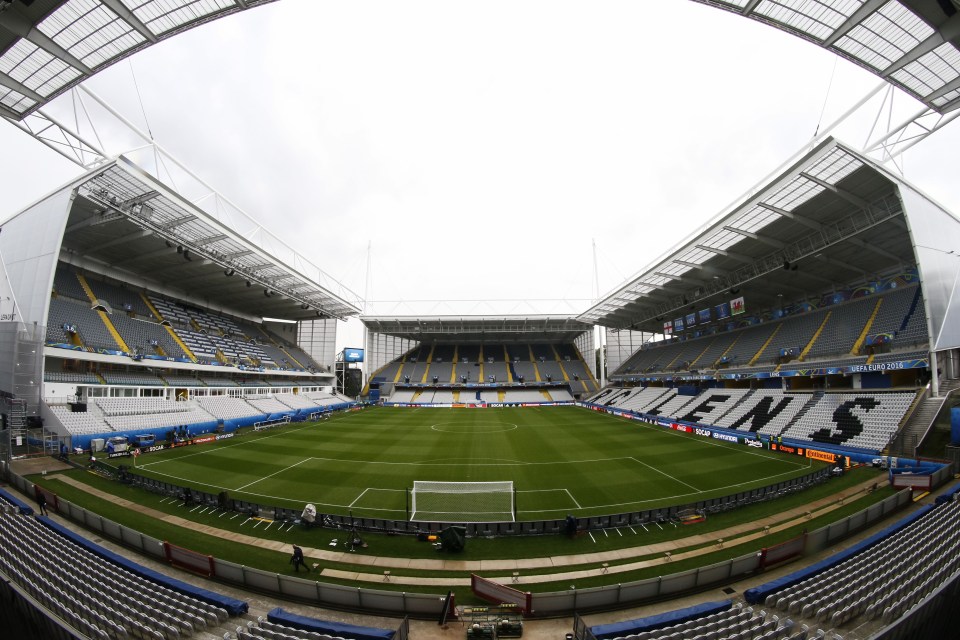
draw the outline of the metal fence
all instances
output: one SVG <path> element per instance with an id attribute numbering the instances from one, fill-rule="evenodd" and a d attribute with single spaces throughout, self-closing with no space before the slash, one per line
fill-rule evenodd
<path id="1" fill-rule="evenodd" d="M 578 521 L 581 529 L 594 530 L 650 524 L 674 520 L 681 511 L 692 509 L 709 515 L 731 510 L 759 502 L 776 499 L 788 494 L 806 489 L 826 481 L 830 478 L 830 468 L 823 467 L 806 475 L 766 486 L 721 497 L 656 509 L 582 518 Z M 472 523 L 393 520 L 355 517 L 338 514 L 318 514 L 315 521 L 325 527 L 339 529 L 357 529 L 374 532 L 397 534 L 437 533 L 452 525 L 465 527 L 467 537 L 479 537 L 530 535 L 555 535 L 565 531 L 565 519 L 506 522 Z M 277 521 L 294 522 L 300 518 L 301 510 L 233 499 L 231 503 L 233 509 L 241 512 L 268 516 Z M 174 496 L 182 496 L 185 486 L 139 475 L 134 468 L 123 466 L 124 481 L 152 492 Z M 222 505 L 224 499 L 221 495 L 190 489 L 193 501 L 213 506 Z M 100 468 L 115 475 L 121 475 L 117 469 L 103 463 Z"/>

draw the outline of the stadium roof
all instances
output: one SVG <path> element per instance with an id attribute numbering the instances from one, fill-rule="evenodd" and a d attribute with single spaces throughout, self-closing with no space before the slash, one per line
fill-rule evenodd
<path id="1" fill-rule="evenodd" d="M 724 9 L 765 23 L 813 42 L 865 68 L 910 94 L 936 112 L 945 113 L 960 107 L 960 0 L 694 0 L 705 4 Z"/>
<path id="2" fill-rule="evenodd" d="M 571 316 L 518 315 L 514 316 L 427 316 L 360 317 L 366 328 L 373 332 L 394 336 L 423 343 L 454 341 L 460 344 L 529 342 L 560 343 L 571 342 L 582 333 L 592 330 L 592 326 L 581 322 Z"/>
<path id="3" fill-rule="evenodd" d="M 139 282 L 186 294 L 188 299 L 203 300 L 211 305 L 265 317 L 298 320 L 351 316 L 360 313 L 359 297 L 312 265 L 302 260 L 289 265 L 280 256 L 271 254 L 263 243 L 254 243 L 173 192 L 123 157 L 86 175 L 75 184 L 77 195 L 72 201 L 59 256 L 68 262 L 131 282 Z"/>
<path id="4" fill-rule="evenodd" d="M 776 308 L 777 304 L 867 281 L 898 268 L 917 264 L 896 183 L 877 167 L 832 139 L 827 139 L 741 204 L 720 216 L 579 316 L 580 321 L 621 329 L 629 328 L 656 333 L 663 332 L 663 323 L 744 295 L 751 310 Z"/>
<path id="5" fill-rule="evenodd" d="M 20 120 L 67 90 L 114 63 L 138 51 L 186 30 L 223 16 L 264 4 L 270 0 L 0 0 L 0 115 Z"/>
<path id="6" fill-rule="evenodd" d="M 0 114 L 20 120 L 57 96 L 115 62 L 171 36 L 217 18 L 273 1 L 257 0 L 0 0 Z M 813 42 L 869 70 L 907 92 L 937 112 L 944 113 L 960 107 L 960 0 L 695 0 L 764 22 Z"/>

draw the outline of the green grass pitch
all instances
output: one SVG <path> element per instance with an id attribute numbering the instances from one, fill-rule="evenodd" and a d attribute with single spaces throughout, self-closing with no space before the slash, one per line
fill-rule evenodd
<path id="1" fill-rule="evenodd" d="M 691 435 L 573 407 L 471 409 L 390 408 L 386 407 L 345 414 L 324 422 L 294 424 L 275 430 L 252 432 L 214 444 L 182 448 L 140 457 L 136 470 L 144 475 L 214 493 L 227 490 L 232 498 L 296 509 L 313 502 L 320 512 L 396 520 L 407 519 L 407 492 L 415 480 L 471 482 L 513 480 L 516 491 L 517 520 L 561 519 L 570 513 L 580 517 L 644 510 L 727 495 L 800 476 L 812 470 L 810 461 Z"/>

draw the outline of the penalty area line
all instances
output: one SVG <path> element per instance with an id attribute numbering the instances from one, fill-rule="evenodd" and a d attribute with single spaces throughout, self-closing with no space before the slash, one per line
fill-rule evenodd
<path id="1" fill-rule="evenodd" d="M 579 503 L 573 496 L 571 492 L 567 489 L 564 489 L 564 490 L 573 502 L 575 505 L 577 509 L 582 509 L 582 507 Z"/>
<path id="2" fill-rule="evenodd" d="M 367 492 L 370 488 L 365 488 L 348 506 L 348 508 L 352 508 Z"/>
<path id="3" fill-rule="evenodd" d="M 635 458 L 631 458 L 636 462 L 679 483 L 684 485 L 689 488 L 699 493 L 703 493 L 701 490 L 659 469 L 640 460 Z"/>
<path id="4" fill-rule="evenodd" d="M 253 481 L 247 484 L 232 490 L 235 491 L 240 491 L 252 485 L 274 476 L 300 465 L 305 462 L 309 461 L 313 459 L 312 457 L 309 457 L 297 463 L 288 466 L 278 471 Z"/>

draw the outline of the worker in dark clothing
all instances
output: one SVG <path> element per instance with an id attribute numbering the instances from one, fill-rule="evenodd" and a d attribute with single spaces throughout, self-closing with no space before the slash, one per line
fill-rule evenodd
<path id="1" fill-rule="evenodd" d="M 293 554 L 289 562 L 294 566 L 296 572 L 299 572 L 299 567 L 302 566 L 309 572 L 309 568 L 304 559 L 304 555 L 302 549 L 298 546 L 294 544 L 293 547 Z"/>
<path id="2" fill-rule="evenodd" d="M 40 513 L 45 516 L 49 515 L 46 506 L 46 501 L 45 494 L 40 490 L 37 495 L 37 502 L 39 509 Z"/>

